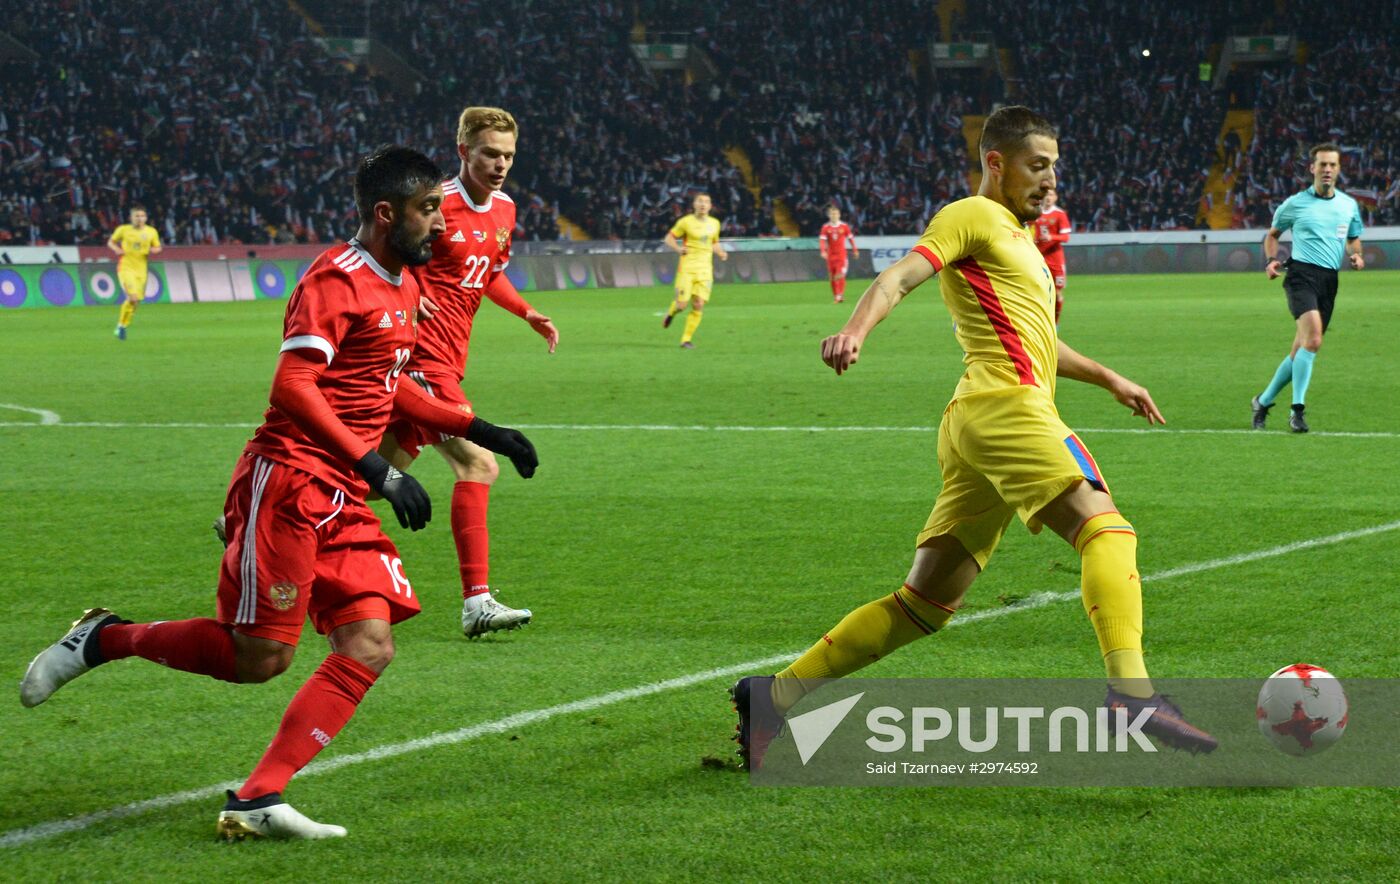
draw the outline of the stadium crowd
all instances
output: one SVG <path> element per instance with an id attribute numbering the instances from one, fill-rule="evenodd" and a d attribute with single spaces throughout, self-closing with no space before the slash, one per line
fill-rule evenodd
<path id="1" fill-rule="evenodd" d="M 837 204 L 856 230 L 866 234 L 903 233 L 919 229 L 939 205 L 967 194 L 967 151 L 961 129 L 961 114 L 979 111 L 958 77 L 943 91 L 916 75 L 909 53 L 926 48 L 927 31 L 909 22 L 933 22 L 924 5 L 911 0 L 874 4 L 852 0 L 776 5 L 759 17 L 743 16 L 734 4 L 698 4 L 653 0 L 642 5 L 648 26 L 658 31 L 687 33 L 715 61 L 723 103 L 730 109 L 714 127 L 721 138 L 746 148 L 768 190 L 788 202 L 804 234 L 814 235 L 824 222 L 826 205 Z"/>
<path id="2" fill-rule="evenodd" d="M 1251 80 L 1244 103 L 1257 109 L 1254 139 L 1240 165 L 1233 193 L 1237 223 L 1253 227 L 1267 226 L 1277 205 L 1310 182 L 1308 148 L 1326 139 L 1343 147 L 1343 173 L 1340 187 L 1358 200 L 1367 225 L 1400 225 L 1400 45 L 1384 35 L 1400 31 L 1400 11 L 1394 3 L 1365 8 L 1346 7 L 1323 19 L 1310 22 L 1308 59 L 1302 64 L 1279 65 L 1260 71 Z"/>
<path id="3" fill-rule="evenodd" d="M 769 232 L 738 170 L 728 163 L 707 126 L 715 112 L 709 90 L 685 86 L 675 78 L 655 78 L 633 61 L 630 44 L 631 6 L 617 1 L 580 5 L 559 0 L 484 6 L 464 30 L 460 10 L 427 0 L 408 0 L 375 34 L 406 58 L 431 58 L 438 82 L 437 115 L 452 118 L 465 100 L 515 108 L 521 125 L 520 147 L 513 178 L 516 184 L 541 197 L 597 238 L 656 239 L 685 211 L 688 193 L 708 189 L 727 236 Z"/>
<path id="4" fill-rule="evenodd" d="M 425 75 L 411 98 L 322 50 L 303 18 L 279 0 L 213 5 L 144 0 L 117 7 L 90 0 L 18 0 L 6 27 L 36 58 L 0 65 L 7 87 L 0 95 L 0 242 L 101 243 L 134 202 L 145 203 L 167 243 L 321 241 L 345 235 L 354 224 L 344 180 L 355 157 L 388 140 L 412 144 L 455 169 L 450 133 L 463 103 L 494 103 L 519 111 L 520 151 L 508 190 L 516 196 L 522 239 L 557 239 L 561 214 L 597 238 L 658 239 L 699 188 L 711 193 L 726 236 L 776 234 L 775 199 L 786 201 L 804 233 L 815 233 L 830 202 L 863 234 L 914 232 L 941 204 L 966 194 L 968 157 L 960 119 L 1007 97 L 1049 109 L 1062 128 L 1061 200 L 1080 230 L 1195 227 L 1225 105 L 1196 67 L 1229 25 L 1222 12 L 1167 16 L 1110 0 L 1026 0 L 1010 18 L 972 3 L 964 27 L 992 30 L 1013 59 L 1008 96 L 998 76 L 930 69 L 918 60 L 937 22 L 916 0 L 780 4 L 756 18 L 734 3 L 698 5 L 669 0 L 473 5 L 472 15 L 425 0 L 410 0 L 371 20 L 372 33 Z M 1252 78 L 1249 95 L 1258 113 L 1254 144 L 1227 146 L 1238 223 L 1263 224 L 1272 206 L 1306 181 L 1306 144 L 1330 136 L 1347 147 L 1344 188 L 1360 192 L 1374 224 L 1396 220 L 1400 208 L 1396 51 L 1375 27 L 1337 16 L 1325 22 L 1280 22 L 1311 41 L 1306 65 L 1279 65 Z M 630 42 L 639 30 L 685 33 L 714 62 L 715 78 L 690 83 L 678 73 L 650 73 L 632 61 Z M 763 185 L 757 201 L 723 150 L 732 143 L 745 148 Z M 1150 57 L 1110 35 L 1151 34 Z M 1237 12 L 1253 0 L 1220 5 Z"/>
<path id="5" fill-rule="evenodd" d="M 1090 230 L 1193 228 L 1225 109 L 1223 99 L 1198 74 L 1199 64 L 1208 57 L 1209 31 L 1198 16 L 1163 16 L 1153 6 L 1082 0 L 1068 8 L 1061 0 L 1024 0 L 998 33 L 998 39 L 1019 48 L 1016 62 L 1021 90 L 1020 99 L 1033 107 L 1054 109 L 1052 115 L 1061 130 L 1060 201 L 1079 229 Z M 1143 34 L 1142 43 L 1128 44 L 1113 35 Z"/>

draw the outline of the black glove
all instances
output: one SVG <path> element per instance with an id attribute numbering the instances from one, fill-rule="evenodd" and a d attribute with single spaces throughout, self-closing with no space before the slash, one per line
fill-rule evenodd
<path id="1" fill-rule="evenodd" d="M 468 441 L 509 458 L 520 475 L 527 479 L 533 476 L 539 463 L 537 454 L 531 442 L 521 433 L 514 429 L 492 425 L 479 417 L 475 417 L 469 426 L 465 437 Z"/>
<path id="2" fill-rule="evenodd" d="M 355 469 L 373 489 L 391 504 L 402 527 L 416 531 L 424 527 L 431 519 L 431 503 L 427 494 L 418 481 L 411 476 L 401 472 L 375 451 L 371 450 L 356 462 Z"/>

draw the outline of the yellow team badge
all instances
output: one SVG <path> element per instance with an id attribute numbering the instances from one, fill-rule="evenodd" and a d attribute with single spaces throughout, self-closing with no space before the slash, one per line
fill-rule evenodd
<path id="1" fill-rule="evenodd" d="M 272 605 L 276 610 L 283 611 L 289 610 L 295 605 L 298 593 L 297 585 L 290 583 L 280 583 L 272 585 L 268 590 Z"/>
<path id="2" fill-rule="evenodd" d="M 505 252 L 508 248 L 510 237 L 510 230 L 499 226 L 496 230 L 496 239 L 498 247 L 498 252 Z"/>

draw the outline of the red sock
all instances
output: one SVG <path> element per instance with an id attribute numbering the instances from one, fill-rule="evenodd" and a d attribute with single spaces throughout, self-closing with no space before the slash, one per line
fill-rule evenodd
<path id="1" fill-rule="evenodd" d="M 237 682 L 235 645 L 228 628 L 208 617 L 187 620 L 134 624 L 113 624 L 101 629 L 98 637 L 102 656 L 108 661 L 138 656 L 169 668 L 205 675 L 228 682 Z"/>
<path id="2" fill-rule="evenodd" d="M 487 526 L 487 511 L 490 486 L 482 483 L 462 481 L 455 483 L 451 507 L 451 525 L 457 549 L 464 599 L 488 592 L 489 556 L 489 538 Z"/>
<path id="3" fill-rule="evenodd" d="M 340 731 L 353 715 L 359 703 L 378 677 L 375 672 L 351 657 L 331 653 L 293 698 L 268 749 L 237 794 L 239 798 L 248 799 L 283 790 L 294 774 L 307 765 Z"/>
<path id="4" fill-rule="evenodd" d="M 1057 294 L 1055 305 L 1055 321 L 1058 326 L 1064 302 L 1062 297 Z"/>
<path id="5" fill-rule="evenodd" d="M 841 277 L 833 280 L 833 288 L 837 296 L 844 296 L 845 286 L 845 277 Z"/>

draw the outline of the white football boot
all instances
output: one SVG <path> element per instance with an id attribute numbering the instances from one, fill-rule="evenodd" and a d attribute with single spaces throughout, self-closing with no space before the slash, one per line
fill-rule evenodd
<path id="1" fill-rule="evenodd" d="M 252 838 L 296 839 L 309 840 L 345 837 L 348 831 L 342 826 L 319 823 L 308 818 L 283 800 L 280 793 L 273 793 L 255 799 L 245 800 L 238 799 L 233 791 L 229 791 L 225 809 L 219 813 L 216 831 L 219 837 L 228 841 L 237 841 Z"/>
<path id="2" fill-rule="evenodd" d="M 491 632 L 516 629 L 530 622 L 532 617 L 531 609 L 514 609 L 499 603 L 489 591 L 463 600 L 462 627 L 464 635 L 469 639 L 476 638 Z"/>
<path id="3" fill-rule="evenodd" d="M 84 612 L 64 637 L 37 655 L 30 663 L 20 683 L 20 698 L 24 707 L 33 707 L 42 703 L 65 684 L 103 662 L 96 638 L 99 629 L 111 623 L 126 622 L 106 608 L 94 608 Z"/>

